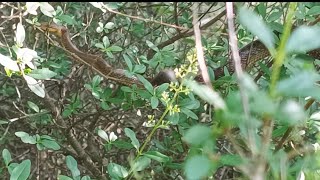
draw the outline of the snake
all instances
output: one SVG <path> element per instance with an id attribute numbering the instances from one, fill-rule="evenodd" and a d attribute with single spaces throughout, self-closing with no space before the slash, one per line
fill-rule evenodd
<path id="1" fill-rule="evenodd" d="M 53 23 L 41 23 L 40 29 L 54 35 L 59 39 L 59 43 L 63 48 L 66 53 L 74 60 L 78 62 L 86 65 L 91 68 L 105 78 L 113 81 L 120 84 L 128 86 L 136 85 L 138 87 L 143 88 L 144 86 L 142 82 L 135 76 L 129 77 L 125 74 L 125 70 L 121 69 L 117 69 L 111 66 L 105 59 L 100 56 L 87 53 L 83 52 L 77 48 L 77 46 L 72 43 L 69 30 L 68 31 L 67 27 Z M 241 65 L 244 70 L 247 70 L 251 68 L 260 60 L 269 57 L 270 55 L 269 51 L 260 40 L 256 39 L 239 50 L 239 54 L 241 59 Z M 176 80 L 176 78 L 173 70 L 169 69 L 161 71 L 156 75 L 152 78 L 145 78 L 150 81 L 153 86 L 158 86 L 164 83 L 169 83 Z M 229 60 L 229 63 L 214 70 L 215 80 L 223 76 L 224 76 L 224 68 L 226 67 L 230 74 L 234 73 L 235 69 L 233 62 Z M 308 55 L 316 59 L 320 59 L 320 50 L 318 49 L 308 52 Z M 195 80 L 201 83 L 204 83 L 201 74 L 195 76 Z"/>

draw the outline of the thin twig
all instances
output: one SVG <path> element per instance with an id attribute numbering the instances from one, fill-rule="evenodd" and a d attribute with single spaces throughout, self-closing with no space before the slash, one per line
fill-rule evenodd
<path id="1" fill-rule="evenodd" d="M 234 15 L 233 10 L 233 6 L 232 2 L 227 2 L 226 5 L 227 17 L 229 33 L 230 49 L 231 47 L 232 58 L 234 62 L 235 66 L 235 71 L 237 79 L 239 86 L 240 93 L 242 101 L 242 104 L 246 120 L 248 121 L 250 120 L 249 113 L 249 105 L 248 96 L 244 89 L 243 82 L 244 76 L 241 64 L 241 59 L 239 54 L 239 50 L 237 44 L 237 38 L 235 32 L 234 21 L 233 19 Z M 252 128 L 248 127 L 248 142 L 250 148 L 252 152 L 256 152 L 255 148 L 254 137 L 254 133 Z M 250 124 L 253 124 L 248 122 L 248 126 L 252 125 Z"/>
<path id="2" fill-rule="evenodd" d="M 197 57 L 199 65 L 203 79 L 205 83 L 208 87 L 212 88 L 212 85 L 211 85 L 208 73 L 208 70 L 205 62 L 204 57 L 203 49 L 201 39 L 201 34 L 199 26 L 198 15 L 198 7 L 199 3 L 197 2 L 193 4 L 193 22 L 195 38 L 196 47 Z"/>

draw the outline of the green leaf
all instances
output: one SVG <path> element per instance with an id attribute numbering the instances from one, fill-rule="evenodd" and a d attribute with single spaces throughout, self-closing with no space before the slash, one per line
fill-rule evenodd
<path id="1" fill-rule="evenodd" d="M 137 73 L 137 78 L 143 83 L 145 87 L 151 95 L 152 93 L 153 95 L 153 87 L 149 81 L 147 80 L 142 76 L 138 74 Z"/>
<path id="2" fill-rule="evenodd" d="M 10 152 L 6 149 L 3 149 L 2 154 L 2 156 L 4 160 L 5 165 L 8 166 L 12 159 L 11 156 Z"/>
<path id="3" fill-rule="evenodd" d="M 168 89 L 169 85 L 168 83 L 164 83 L 164 84 L 159 85 L 161 86 L 156 87 L 156 95 L 159 96 L 166 90 Z"/>
<path id="4" fill-rule="evenodd" d="M 208 175 L 210 171 L 211 165 L 211 163 L 208 157 L 198 155 L 188 159 L 186 162 L 185 168 L 184 168 L 186 175 L 188 179 L 202 179 Z"/>
<path id="5" fill-rule="evenodd" d="M 106 23 L 104 27 L 107 29 L 113 29 L 115 25 L 113 22 L 108 22 L 107 25 Z"/>
<path id="6" fill-rule="evenodd" d="M 141 171 L 148 167 L 150 165 L 151 161 L 148 157 L 147 157 L 141 156 L 143 157 L 139 157 L 138 160 L 136 160 L 132 167 L 133 171 Z"/>
<path id="7" fill-rule="evenodd" d="M 59 15 L 61 16 L 57 16 L 56 18 L 64 22 L 65 22 L 70 25 L 74 25 L 75 23 L 74 17 L 72 17 L 68 15 Z"/>
<path id="8" fill-rule="evenodd" d="M 30 174 L 31 162 L 30 160 L 26 160 L 22 161 L 19 165 L 14 168 L 11 174 L 10 180 L 27 180 Z"/>
<path id="9" fill-rule="evenodd" d="M 316 15 L 320 14 L 320 6 L 312 6 L 314 7 L 310 8 L 306 14 L 309 15 Z"/>
<path id="10" fill-rule="evenodd" d="M 68 155 L 66 158 L 66 163 L 68 168 L 71 172 L 73 178 L 75 179 L 80 176 L 80 172 L 77 166 L 77 162 L 72 156 Z"/>
<path id="11" fill-rule="evenodd" d="M 278 11 L 274 12 L 272 12 L 268 18 L 269 23 L 270 22 L 278 20 L 282 15 L 282 12 Z"/>
<path id="12" fill-rule="evenodd" d="M 24 143 L 35 144 L 36 144 L 36 138 L 34 136 L 30 136 L 28 133 L 22 132 L 15 132 L 15 134 L 16 136 L 21 138 L 21 139 Z"/>
<path id="13" fill-rule="evenodd" d="M 90 176 L 84 176 L 80 179 L 83 180 L 91 180 Z"/>
<path id="14" fill-rule="evenodd" d="M 293 31 L 292 35 L 290 36 L 286 45 L 286 49 L 287 53 L 296 52 L 307 52 L 315 49 L 320 48 L 320 40 L 318 37 L 320 33 L 320 27 L 316 26 L 301 26 L 299 27 Z"/>
<path id="15" fill-rule="evenodd" d="M 130 138 L 131 142 L 132 145 L 138 150 L 139 150 L 140 144 L 137 138 L 136 137 L 135 133 L 130 129 L 129 128 L 125 128 L 124 131 L 125 131 L 125 135 Z"/>
<path id="16" fill-rule="evenodd" d="M 58 175 L 58 180 L 73 180 L 73 179 L 67 176 L 63 175 Z"/>
<path id="17" fill-rule="evenodd" d="M 97 75 L 93 77 L 92 82 L 92 86 L 95 87 L 99 85 L 103 79 L 101 76 Z"/>
<path id="18" fill-rule="evenodd" d="M 131 59 L 128 55 L 124 54 L 123 53 L 123 57 L 128 67 L 128 68 L 130 71 L 131 73 L 133 70 L 133 66 L 131 60 Z"/>
<path id="19" fill-rule="evenodd" d="M 197 95 L 202 99 L 211 104 L 217 109 L 224 109 L 226 108 L 224 100 L 220 97 L 218 93 L 212 90 L 212 89 L 205 85 L 201 85 L 198 83 L 193 81 L 187 80 L 186 81 L 187 86 L 191 88 L 194 92 Z"/>
<path id="20" fill-rule="evenodd" d="M 44 139 L 42 141 L 41 139 L 41 144 L 42 144 L 47 148 L 55 150 L 59 150 L 60 148 L 59 144 L 56 142 L 52 140 Z"/>
<path id="21" fill-rule="evenodd" d="M 108 37 L 106 36 L 104 36 L 103 39 L 103 44 L 104 48 L 106 48 L 110 46 L 110 42 Z"/>
<path id="22" fill-rule="evenodd" d="M 201 125 L 195 125 L 188 130 L 183 138 L 186 142 L 192 145 L 199 145 L 203 143 L 208 140 L 211 136 L 211 129 L 208 127 Z"/>
<path id="23" fill-rule="evenodd" d="M 146 42 L 148 46 L 149 47 L 154 50 L 154 51 L 159 52 L 159 51 L 158 47 L 154 45 L 151 41 L 146 40 Z"/>
<path id="24" fill-rule="evenodd" d="M 241 24 L 249 30 L 252 34 L 256 35 L 259 39 L 269 50 L 273 50 L 275 41 L 274 38 L 273 33 L 263 21 L 261 17 L 260 17 L 255 13 L 248 9 L 244 7 L 241 7 L 239 11 L 239 19 Z"/>
<path id="25" fill-rule="evenodd" d="M 165 163 L 171 161 L 171 158 L 157 151 L 149 151 L 143 154 L 143 155 L 151 159 L 155 160 L 159 162 Z"/>
<path id="26" fill-rule="evenodd" d="M 40 110 L 38 106 L 32 102 L 31 101 L 27 101 L 28 106 L 33 110 L 38 113 Z"/>
<path id="27" fill-rule="evenodd" d="M 158 98 L 154 96 L 152 96 L 151 99 L 151 105 L 152 109 L 154 109 L 158 106 L 159 102 Z"/>
<path id="28" fill-rule="evenodd" d="M 96 42 L 95 47 L 102 49 L 104 49 L 105 48 L 103 44 L 101 43 L 97 43 Z"/>
<path id="29" fill-rule="evenodd" d="M 180 108 L 181 112 L 188 116 L 188 117 L 192 117 L 190 118 L 197 120 L 198 118 L 198 116 L 190 110 L 186 108 Z"/>
<path id="30" fill-rule="evenodd" d="M 128 176 L 128 173 L 126 169 L 122 166 L 115 163 L 109 163 L 107 167 L 108 171 L 108 173 L 109 173 L 111 177 L 119 179 L 117 178 L 124 178 Z"/>
<path id="31" fill-rule="evenodd" d="M 220 161 L 223 165 L 232 166 L 238 166 L 242 164 L 243 162 L 242 158 L 240 157 L 242 156 L 236 155 L 228 154 L 226 155 L 222 155 L 220 159 Z"/>
<path id="32" fill-rule="evenodd" d="M 106 48 L 110 51 L 119 52 L 123 50 L 121 47 L 114 45 L 112 46 L 108 48 Z"/>
<path id="33" fill-rule="evenodd" d="M 129 149 L 133 148 L 133 145 L 131 143 L 121 140 L 117 140 L 111 143 L 117 147 L 117 148 L 124 149 Z"/>
<path id="34" fill-rule="evenodd" d="M 303 71 L 287 79 L 283 80 L 278 83 L 277 90 L 279 93 L 285 96 L 294 97 L 304 97 L 311 96 L 319 100 L 320 100 L 320 89 L 318 85 L 317 87 L 317 83 L 320 79 L 320 75 L 314 72 L 307 71 Z"/>
<path id="35" fill-rule="evenodd" d="M 133 71 L 133 72 L 141 74 L 145 72 L 146 70 L 146 66 L 142 64 L 138 64 L 140 65 L 135 65 Z"/>

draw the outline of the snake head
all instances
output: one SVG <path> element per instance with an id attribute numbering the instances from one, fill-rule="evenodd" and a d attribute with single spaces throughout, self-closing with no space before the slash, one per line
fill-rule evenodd
<path id="1" fill-rule="evenodd" d="M 41 23 L 40 29 L 41 28 L 43 30 L 55 35 L 58 37 L 61 37 L 63 33 L 65 33 L 67 31 L 66 27 L 59 25 L 56 24 L 52 22 L 50 24 L 46 22 L 45 23 Z"/>

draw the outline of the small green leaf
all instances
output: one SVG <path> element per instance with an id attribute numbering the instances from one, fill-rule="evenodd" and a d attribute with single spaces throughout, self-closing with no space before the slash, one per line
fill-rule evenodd
<path id="1" fill-rule="evenodd" d="M 72 156 L 68 155 L 66 158 L 66 163 L 68 168 L 71 172 L 73 178 L 75 179 L 80 176 L 80 172 L 77 166 L 77 162 Z"/>
<path id="2" fill-rule="evenodd" d="M 182 108 L 180 109 L 182 113 L 183 113 L 189 117 L 193 118 L 191 119 L 196 119 L 197 121 L 198 117 L 198 116 L 190 110 L 186 108 Z"/>
<path id="3" fill-rule="evenodd" d="M 157 46 L 156 46 L 151 42 L 147 40 L 146 41 L 146 42 L 148 46 L 149 47 L 154 50 L 154 51 L 159 52 L 159 50 Z"/>
<path id="4" fill-rule="evenodd" d="M 152 93 L 153 95 L 153 87 L 149 81 L 147 80 L 142 76 L 138 74 L 137 73 L 137 78 L 143 83 L 145 87 L 151 95 Z"/>
<path id="5" fill-rule="evenodd" d="M 154 96 L 152 96 L 151 99 L 151 105 L 152 109 L 154 109 L 158 106 L 159 102 L 158 98 Z"/>
<path id="6" fill-rule="evenodd" d="M 157 151 L 149 151 L 143 154 L 143 155 L 147 157 L 157 161 L 160 162 L 165 163 L 171 161 L 171 158 Z"/>
<path id="7" fill-rule="evenodd" d="M 107 29 L 113 29 L 115 25 L 113 22 L 108 22 L 104 27 Z"/>
<path id="8" fill-rule="evenodd" d="M 21 138 L 21 140 L 25 143 L 32 144 L 36 144 L 36 138 L 35 136 L 31 136 L 27 133 L 23 132 L 15 132 L 15 134 L 16 136 Z"/>
<path id="9" fill-rule="evenodd" d="M 38 113 L 40 110 L 38 106 L 34 103 L 30 101 L 27 101 L 28 106 L 33 110 Z"/>
<path id="10" fill-rule="evenodd" d="M 90 176 L 84 176 L 80 179 L 83 180 L 91 180 Z"/>
<path id="11" fill-rule="evenodd" d="M 106 48 L 110 46 L 110 42 L 108 37 L 106 36 L 104 36 L 103 39 L 103 44 L 104 48 Z"/>
<path id="12" fill-rule="evenodd" d="M 128 55 L 124 54 L 123 53 L 123 57 L 128 67 L 128 68 L 130 71 L 131 73 L 133 70 L 133 66 L 131 60 L 131 59 Z"/>
<path id="13" fill-rule="evenodd" d="M 273 33 L 263 21 L 261 17 L 260 17 L 255 13 L 248 9 L 244 7 L 241 7 L 239 11 L 239 19 L 241 24 L 249 30 L 252 34 L 256 35 L 259 39 L 269 50 L 273 50 L 275 41 L 274 38 Z"/>
<path id="14" fill-rule="evenodd" d="M 299 27 L 293 31 L 292 35 L 289 38 L 286 46 L 286 50 L 288 53 L 295 52 L 305 52 L 310 51 L 315 49 L 320 48 L 320 40 L 318 37 L 320 33 L 320 27 L 316 26 L 301 26 Z"/>
<path id="15" fill-rule="evenodd" d="M 47 148 L 54 150 L 59 150 L 60 148 L 59 144 L 56 142 L 52 140 L 44 139 L 42 141 L 41 139 L 41 144 L 45 146 Z"/>
<path id="16" fill-rule="evenodd" d="M 74 17 L 68 16 L 70 15 L 61 15 L 55 18 L 62 20 L 61 21 L 65 22 L 70 25 L 76 24 L 75 23 Z"/>
<path id="17" fill-rule="evenodd" d="M 119 52 L 123 50 L 121 47 L 114 45 L 112 46 L 106 49 L 108 49 L 108 51 L 110 51 Z"/>
<path id="18" fill-rule="evenodd" d="M 220 97 L 218 93 L 212 90 L 212 89 L 205 85 L 201 85 L 198 83 L 193 81 L 187 80 L 186 81 L 187 86 L 189 86 L 194 92 L 196 94 L 201 98 L 207 102 L 213 105 L 217 109 L 224 109 L 226 108 L 224 100 Z"/>
<path id="19" fill-rule="evenodd" d="M 101 76 L 97 75 L 93 77 L 92 82 L 92 86 L 94 87 L 98 86 L 103 79 Z"/>
<path id="20" fill-rule="evenodd" d="M 135 163 L 133 165 L 132 169 L 135 171 L 141 171 L 143 170 L 150 165 L 151 161 L 148 157 L 142 156 L 143 157 L 139 157 L 137 161 L 135 161 Z"/>
<path id="21" fill-rule="evenodd" d="M 26 160 L 22 161 L 19 165 L 14 168 L 11 174 L 10 180 L 27 180 L 30 174 L 31 162 L 30 160 Z"/>
<path id="22" fill-rule="evenodd" d="M 115 163 L 109 163 L 107 167 L 108 171 L 108 173 L 109 173 L 111 177 L 118 179 L 119 178 L 124 178 L 128 176 L 128 171 L 122 166 Z"/>
<path id="23" fill-rule="evenodd" d="M 159 85 L 161 86 L 156 87 L 156 95 L 159 96 L 166 90 L 168 89 L 169 85 L 168 83 L 164 83 L 164 84 Z"/>
<path id="24" fill-rule="evenodd" d="M 58 175 L 58 180 L 73 180 L 73 179 L 67 176 L 63 175 Z"/>
<path id="25" fill-rule="evenodd" d="M 208 127 L 201 125 L 197 125 L 195 126 L 194 126 L 188 130 L 183 138 L 186 142 L 192 145 L 199 145 L 203 143 L 209 139 L 211 135 L 211 129 Z"/>
<path id="26" fill-rule="evenodd" d="M 96 42 L 95 47 L 102 49 L 104 49 L 105 48 L 103 44 L 101 43 L 97 43 Z"/>
<path id="27" fill-rule="evenodd" d="M 310 8 L 306 14 L 309 15 L 316 15 L 320 14 L 320 6 L 312 6 L 314 7 Z"/>
<path id="28" fill-rule="evenodd" d="M 133 71 L 133 72 L 141 74 L 145 72 L 146 70 L 146 66 L 142 64 L 138 64 L 140 65 L 135 65 Z"/>
<path id="29" fill-rule="evenodd" d="M 10 152 L 6 149 L 3 149 L 2 154 L 2 156 L 4 160 L 5 165 L 8 166 L 12 159 L 11 156 Z"/>
<path id="30" fill-rule="evenodd" d="M 131 142 L 132 145 L 138 150 L 139 150 L 140 144 L 137 138 L 136 137 L 135 133 L 130 129 L 129 128 L 125 128 L 124 131 L 125 131 L 125 135 L 130 138 Z"/>
<path id="31" fill-rule="evenodd" d="M 236 155 L 228 154 L 226 155 L 222 155 L 220 159 L 220 161 L 223 165 L 232 166 L 238 166 L 242 164 L 243 162 L 242 158 L 240 157 L 242 156 Z"/>
<path id="32" fill-rule="evenodd" d="M 204 156 L 199 155 L 190 158 L 186 161 L 185 170 L 186 175 L 188 179 L 202 179 L 208 175 L 210 171 L 211 165 L 209 158 Z"/>
<path id="33" fill-rule="evenodd" d="M 58 74 L 52 71 L 47 68 L 43 68 L 41 69 L 36 69 L 32 70 L 32 72 L 28 74 L 30 76 L 36 79 L 39 79 L 48 80 L 57 75 Z"/>
<path id="34" fill-rule="evenodd" d="M 316 82 L 320 80 L 320 75 L 314 72 L 304 71 L 303 71 L 287 79 L 283 80 L 278 83 L 277 90 L 279 93 L 285 96 L 294 97 L 304 97 L 311 96 L 319 100 L 320 100 L 320 89 Z"/>

